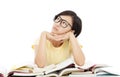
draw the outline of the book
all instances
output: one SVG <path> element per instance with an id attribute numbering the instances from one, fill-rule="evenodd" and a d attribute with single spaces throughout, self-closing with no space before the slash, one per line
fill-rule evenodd
<path id="1" fill-rule="evenodd" d="M 81 67 L 82 66 L 79 67 L 78 65 L 78 68 L 84 70 L 80 72 L 78 71 L 72 71 L 72 73 L 67 77 L 96 77 L 95 70 L 99 68 L 109 67 L 107 66 L 109 65 L 101 64 L 91 64 L 93 65 L 89 64 L 90 65 L 86 64 L 85 65 Z"/>
<path id="2" fill-rule="evenodd" d="M 47 66 L 43 68 L 38 68 L 37 66 L 33 66 L 27 65 L 19 67 L 13 70 L 8 73 L 8 77 L 33 77 L 37 76 L 37 77 L 41 76 L 50 77 L 52 76 L 57 77 L 63 76 L 74 75 L 82 75 L 82 76 L 86 74 L 86 75 L 90 74 L 89 75 L 91 74 L 92 75 L 96 73 L 95 70 L 98 68 L 108 67 L 107 65 L 103 64 L 98 64 L 86 65 L 86 64 L 82 66 L 76 66 L 76 65 L 72 59 L 70 58 L 56 65 L 54 64 Z M 76 74 L 77 73 L 79 74 Z"/>
<path id="3" fill-rule="evenodd" d="M 67 77 L 97 77 L 93 74 L 71 74 Z"/>
<path id="4" fill-rule="evenodd" d="M 119 70 L 120 68 L 119 67 L 109 66 L 110 67 L 101 68 L 94 70 L 94 74 L 97 76 L 120 76 L 120 71 Z"/>
<path id="5" fill-rule="evenodd" d="M 120 72 L 118 67 L 114 68 L 116 67 L 111 66 L 107 66 L 102 64 L 103 65 L 99 64 L 95 64 L 97 65 L 94 65 L 86 69 L 84 69 L 84 72 L 78 72 L 74 71 L 68 76 L 71 77 L 90 77 L 103 76 L 119 76 L 120 77 Z M 83 68 L 82 67 L 82 69 L 83 69 Z"/>
<path id="6" fill-rule="evenodd" d="M 81 71 L 79 69 L 75 67 L 74 61 L 70 58 L 60 63 L 55 65 L 55 64 L 50 65 L 43 68 L 40 68 L 32 66 L 25 65 L 17 68 L 9 72 L 8 75 L 10 77 L 22 76 L 23 77 L 28 76 L 26 77 L 31 76 L 48 76 L 46 77 L 55 76 L 56 77 L 64 75 L 71 73 L 71 71 Z"/>

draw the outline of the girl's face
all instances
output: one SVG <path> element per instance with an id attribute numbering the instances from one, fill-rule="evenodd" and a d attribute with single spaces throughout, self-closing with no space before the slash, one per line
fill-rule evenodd
<path id="1" fill-rule="evenodd" d="M 72 23 L 72 17 L 71 16 L 61 15 L 62 16 L 58 16 L 54 21 L 53 28 L 52 26 L 52 31 L 51 32 L 55 34 L 59 34 L 57 35 L 62 34 L 69 32 L 70 31 L 71 31 L 73 21 Z"/>

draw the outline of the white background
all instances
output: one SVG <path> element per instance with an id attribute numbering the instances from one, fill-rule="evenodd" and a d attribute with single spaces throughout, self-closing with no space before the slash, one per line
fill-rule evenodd
<path id="1" fill-rule="evenodd" d="M 15 65 L 22 64 L 26 64 L 33 63 L 34 57 L 34 52 L 31 47 L 34 42 L 37 38 L 39 38 L 41 32 L 44 31 L 51 31 L 52 26 L 53 22 L 53 17 L 60 12 L 64 11 L 65 10 L 71 10 L 75 11 L 82 20 L 83 24 L 83 27 L 82 32 L 78 38 L 79 43 L 83 45 L 83 51 L 85 55 L 86 59 L 86 61 L 90 61 L 96 63 L 106 64 L 113 65 L 118 65 L 120 64 L 119 60 L 120 56 L 119 51 L 120 53 L 120 33 L 120 26 L 120 4 L 119 0 L 42 0 L 0 0 L 0 69 L 4 69 L 2 68 L 8 69 L 12 68 Z"/>

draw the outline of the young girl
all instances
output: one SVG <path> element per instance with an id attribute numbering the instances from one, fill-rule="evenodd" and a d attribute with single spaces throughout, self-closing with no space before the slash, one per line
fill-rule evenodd
<path id="1" fill-rule="evenodd" d="M 84 64 L 85 60 L 85 58 L 80 46 L 76 38 L 77 38 L 77 37 L 81 32 L 82 28 L 82 24 L 81 20 L 77 15 L 75 12 L 69 10 L 65 10 L 67 11 L 64 11 L 58 14 L 54 17 L 54 21 L 53 26 L 51 32 L 45 32 L 47 31 L 42 32 L 39 40 L 39 44 L 37 45 L 35 45 L 35 54 L 36 52 L 35 59 L 35 63 L 39 66 L 37 67 L 42 67 L 52 64 L 57 64 L 67 59 L 72 56 L 74 60 L 77 65 L 82 66 Z"/>

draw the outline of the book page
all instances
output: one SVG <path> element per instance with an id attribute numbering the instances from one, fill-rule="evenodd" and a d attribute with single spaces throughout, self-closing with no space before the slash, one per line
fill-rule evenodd
<path id="1" fill-rule="evenodd" d="M 21 73 L 17 72 L 12 75 L 14 76 L 24 76 L 22 77 L 27 76 L 44 76 L 44 73 Z"/>
<path id="2" fill-rule="evenodd" d="M 120 71 L 119 70 L 120 68 L 110 66 L 110 67 L 99 68 L 95 70 L 95 74 L 98 75 L 106 74 L 113 75 L 119 75 L 120 77 Z"/>
<path id="3" fill-rule="evenodd" d="M 73 72 L 82 72 L 84 71 L 77 68 L 67 68 L 63 70 L 62 70 L 59 75 L 60 76 L 66 75 L 67 74 L 71 74 Z"/>
<path id="4" fill-rule="evenodd" d="M 93 74 L 71 74 L 67 77 L 97 77 Z"/>
<path id="5" fill-rule="evenodd" d="M 73 64 L 73 62 L 71 58 L 68 59 L 56 65 L 56 67 L 54 69 L 48 70 L 45 72 L 46 74 L 59 70 L 63 69 L 68 66 L 72 64 Z"/>

